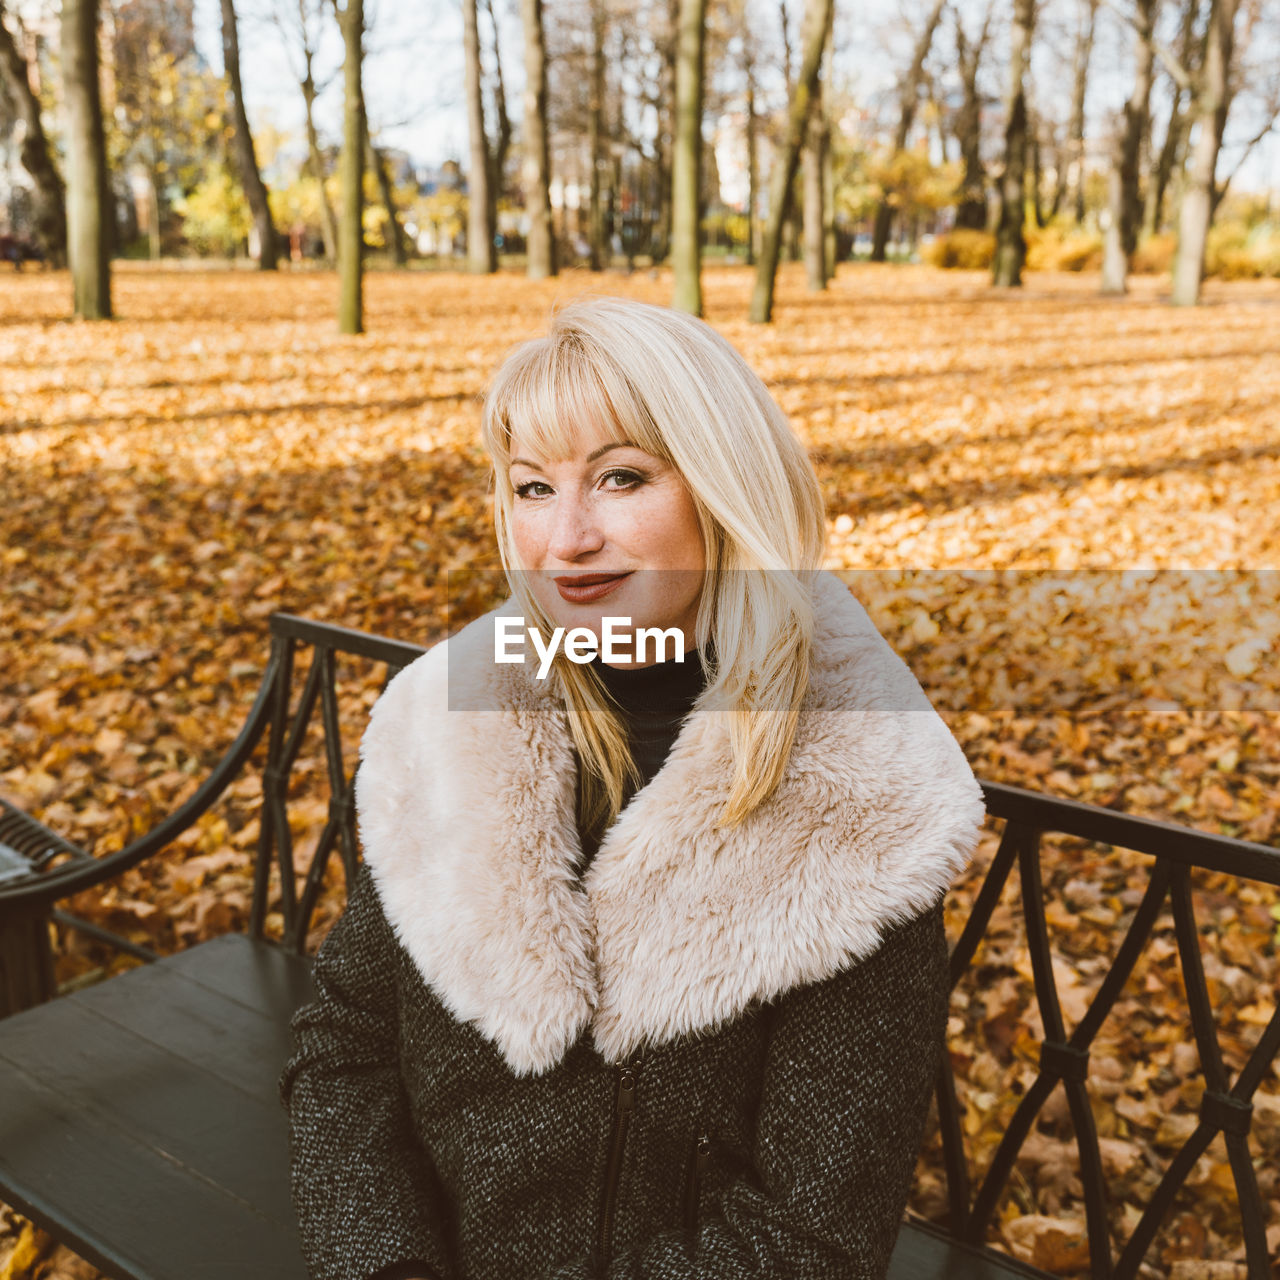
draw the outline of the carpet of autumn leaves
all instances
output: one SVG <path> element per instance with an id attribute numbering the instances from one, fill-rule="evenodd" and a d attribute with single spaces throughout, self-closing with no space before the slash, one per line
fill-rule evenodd
<path id="1" fill-rule="evenodd" d="M 1272 283 L 1211 285 L 1199 310 L 1169 309 L 1159 280 L 1138 279 L 1127 299 L 1099 299 L 1091 277 L 1032 275 L 1022 292 L 997 294 L 977 274 L 846 266 L 826 295 L 808 295 L 798 268 L 783 269 L 774 326 L 745 323 L 751 273 L 730 267 L 705 272 L 707 316 L 763 376 L 812 452 L 833 524 L 829 556 L 929 692 L 981 776 L 1277 845 L 1280 807 L 1280 433 L 1280 287 Z M 53 272 L 0 279 L 0 792 L 99 854 L 118 848 L 187 797 L 236 732 L 264 667 L 266 619 L 277 608 L 426 644 L 447 630 L 450 571 L 494 570 L 485 460 L 477 443 L 480 395 L 506 348 L 540 330 L 554 302 L 591 289 L 668 302 L 670 275 L 567 276 L 555 281 L 377 273 L 367 279 L 367 336 L 337 336 L 331 275 L 119 271 L 113 324 L 67 324 L 69 283 Z M 1112 1202 L 1114 1239 L 1121 1243 L 1196 1117 L 1202 1081 L 1168 911 L 1094 1045 L 1089 1080 Z M 1039 1024 L 1014 877 L 953 1004 L 950 1040 L 972 1160 L 982 1170 L 1036 1069 Z M 259 782 L 252 773 L 171 851 L 72 908 L 163 952 L 245 924 Z M 1221 1045 L 1233 1077 L 1274 1012 L 1280 973 L 1279 895 L 1268 885 L 1196 872 L 1195 903 Z M 1151 860 L 1076 840 L 1051 843 L 1043 872 L 1055 973 L 1069 1028 L 1084 1013 L 1145 884 Z M 1079 1167 L 1064 1093 L 1055 1090 L 1022 1152 L 991 1239 L 1059 1275 L 1085 1275 Z M 1242 1253 L 1232 1178 L 1221 1137 L 1201 1157 L 1143 1268 L 1150 1277 L 1233 1275 Z M 1280 1254 L 1280 1071 L 1262 1082 L 1251 1137 L 1273 1254 Z M 0 1275 L 93 1278 L 87 1265 L 21 1231 L 0 1218 Z M 301 868 L 326 814 L 319 760 L 303 758 L 291 813 Z M 58 937 L 60 980 L 80 984 L 127 963 L 71 933 Z M 349 672 L 341 689 L 349 767 L 378 676 Z M 929 1216 L 945 1208 L 939 1148 L 932 1124 L 911 1204 Z M 948 909 L 954 939 L 996 845 L 994 826 Z M 336 867 L 317 933 L 341 910 Z M 477 584 L 467 606 L 487 607 L 493 591 Z"/>

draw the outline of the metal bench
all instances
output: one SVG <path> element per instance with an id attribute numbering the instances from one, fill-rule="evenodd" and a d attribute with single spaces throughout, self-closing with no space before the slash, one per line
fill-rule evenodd
<path id="1" fill-rule="evenodd" d="M 1 1197 L 117 1280 L 305 1280 L 288 1188 L 287 1131 L 275 1086 L 287 1049 L 287 1021 L 311 991 L 306 941 L 328 866 L 336 854 L 349 878 L 359 857 L 340 727 L 339 662 L 374 664 L 383 681 L 423 651 L 419 647 L 282 614 L 271 618 L 271 653 L 257 696 L 238 737 L 201 787 L 158 827 L 120 851 L 96 860 L 7 805 L 0 815 L 0 999 L 0 1178 Z M 1199 868 L 1280 886 L 1280 851 L 997 784 L 983 784 L 990 817 L 1002 826 L 999 846 L 951 958 L 953 983 L 970 967 L 1015 863 L 1044 1034 L 1038 1079 L 1025 1093 L 988 1168 L 975 1170 L 966 1154 L 962 1104 L 948 1059 L 938 1081 L 938 1117 L 949 1197 L 944 1222 L 907 1215 L 890 1271 L 895 1280 L 981 1280 L 1046 1274 L 984 1244 L 1020 1149 L 1054 1083 L 1064 1081 L 1079 1146 L 1092 1275 L 1102 1280 L 1131 1278 L 1200 1151 L 1222 1130 L 1235 1176 L 1250 1280 L 1268 1276 L 1265 1215 L 1250 1152 L 1250 1100 L 1280 1044 L 1280 1014 L 1270 1019 L 1238 1079 L 1229 1082 L 1206 989 L 1191 894 L 1191 873 Z M 1198 1129 L 1184 1142 L 1117 1258 L 1109 1232 L 1107 1189 L 1087 1090 L 1088 1050 L 1168 899 L 1171 903 L 1188 998 L 1188 1016 L 1206 1085 Z M 56 909 L 56 902 L 113 878 L 164 848 L 201 818 L 249 763 L 265 737 L 254 888 L 247 935 L 226 935 L 165 958 Z M 1067 1035 L 1056 995 L 1041 879 L 1042 836 L 1053 831 L 1150 856 L 1148 886 L 1085 1018 Z M 54 999 L 49 927 L 52 920 L 119 944 L 145 963 L 123 975 Z M 319 733 L 329 796 L 328 818 L 313 853 L 297 869 L 289 823 L 290 785 L 309 731 Z M 280 915 L 279 939 L 267 938 L 271 909 Z"/>

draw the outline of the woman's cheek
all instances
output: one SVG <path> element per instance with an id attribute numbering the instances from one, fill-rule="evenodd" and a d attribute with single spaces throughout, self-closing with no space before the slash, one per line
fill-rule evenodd
<path id="1" fill-rule="evenodd" d="M 545 544 L 545 536 L 540 536 L 536 515 L 517 509 L 513 513 L 511 524 L 511 534 L 516 553 L 522 567 L 531 570 L 540 568 L 541 549 Z"/>

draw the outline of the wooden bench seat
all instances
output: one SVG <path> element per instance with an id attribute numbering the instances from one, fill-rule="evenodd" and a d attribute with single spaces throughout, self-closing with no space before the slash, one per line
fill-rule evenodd
<path id="1" fill-rule="evenodd" d="M 310 997 L 310 961 L 267 943 L 231 934 L 5 1019 L 0 1025 L 0 1196 L 117 1280 L 306 1280 L 289 1192 L 287 1124 L 276 1086 L 288 1048 L 288 1019 Z"/>
<path id="2" fill-rule="evenodd" d="M 311 995 L 310 962 L 265 942 L 229 935 L 4 1020 L 0 1046 L 0 1195 L 117 1280 L 306 1280 L 288 1188 L 288 1135 L 276 1085 L 288 1048 L 287 1019 Z M 980 1250 L 950 1241 L 927 1223 L 907 1220 L 895 1250 L 891 1280 L 996 1280 L 1045 1274 L 1003 1262 Z"/>
<path id="3" fill-rule="evenodd" d="M 953 1240 L 945 1231 L 911 1214 L 904 1222 L 893 1254 L 888 1280 L 1041 1280 L 1058 1280 L 1048 1273 L 992 1251 Z"/>

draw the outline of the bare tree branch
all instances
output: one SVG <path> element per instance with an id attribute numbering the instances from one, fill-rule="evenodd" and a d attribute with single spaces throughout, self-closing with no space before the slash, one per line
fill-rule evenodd
<path id="1" fill-rule="evenodd" d="M 1179 88 L 1194 96 L 1196 89 L 1193 77 L 1167 46 L 1150 36 L 1144 34 L 1136 17 L 1113 0 L 1102 0 L 1103 4 L 1109 9 L 1137 34 L 1148 42 L 1154 53 Z"/>
<path id="2" fill-rule="evenodd" d="M 1273 132 L 1280 121 L 1280 106 L 1272 107 L 1272 113 L 1265 126 L 1258 131 L 1244 144 L 1238 160 L 1232 170 L 1215 190 L 1213 201 L 1215 209 L 1226 195 L 1232 181 L 1243 165 L 1248 156 L 1261 141 Z"/>

